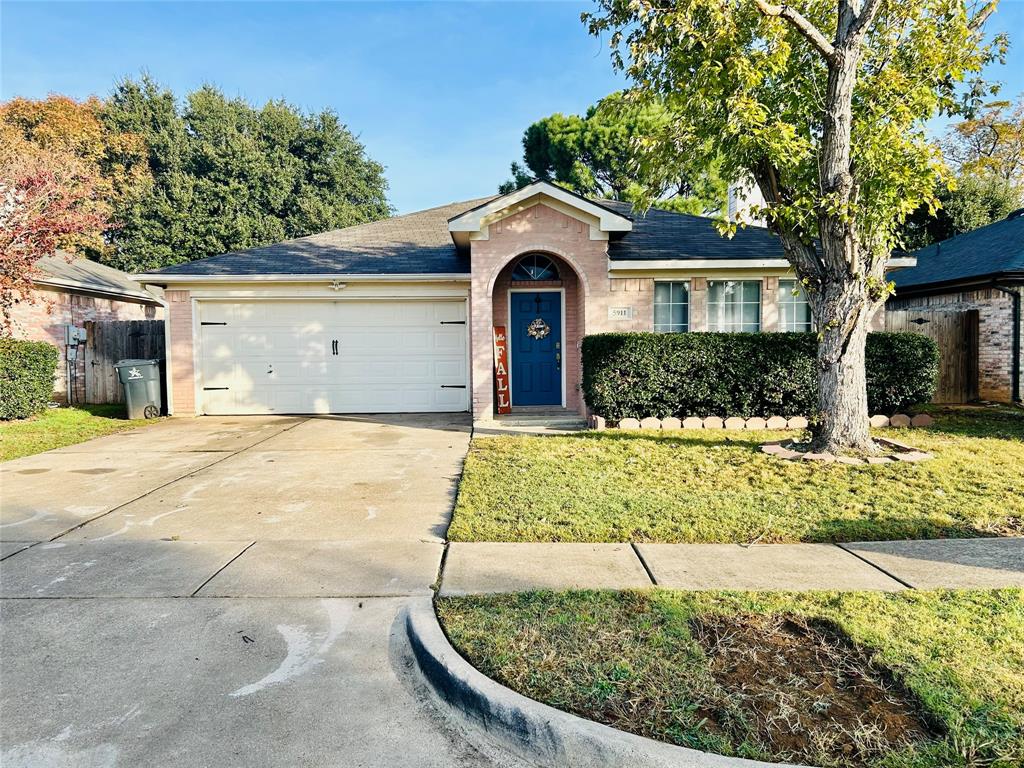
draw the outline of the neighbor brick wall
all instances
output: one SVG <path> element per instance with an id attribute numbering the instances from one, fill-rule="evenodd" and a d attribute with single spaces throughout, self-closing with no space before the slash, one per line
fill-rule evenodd
<path id="1" fill-rule="evenodd" d="M 100 321 L 162 319 L 162 307 L 93 296 L 40 288 L 34 292 L 35 304 L 23 300 L 12 308 L 13 334 L 15 338 L 53 343 L 59 350 L 58 364 L 54 382 L 54 401 L 67 403 L 67 361 L 65 325 L 81 327 L 87 322 Z M 74 390 L 72 402 L 85 402 L 85 372 L 84 345 L 80 345 L 72 380 Z"/>
<path id="2" fill-rule="evenodd" d="M 177 290 L 167 290 L 164 295 L 168 306 L 170 327 L 170 377 L 172 385 L 173 415 L 178 416 L 195 416 L 195 380 L 193 342 L 192 305 L 189 291 Z"/>
<path id="3" fill-rule="evenodd" d="M 1012 297 L 993 288 L 972 291 L 958 292 L 929 296 L 891 299 L 886 306 L 894 310 L 917 309 L 938 309 L 958 311 L 977 310 L 979 321 L 979 398 L 987 400 L 1010 402 L 1012 394 Z"/>

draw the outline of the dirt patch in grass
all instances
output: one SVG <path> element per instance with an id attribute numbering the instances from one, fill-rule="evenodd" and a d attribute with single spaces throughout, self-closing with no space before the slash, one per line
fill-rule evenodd
<path id="1" fill-rule="evenodd" d="M 867 654 L 827 623 L 790 615 L 714 615 L 692 620 L 693 637 L 704 650 L 712 676 L 745 719 L 747 727 L 776 755 L 797 762 L 811 762 L 825 754 L 833 755 L 848 766 L 866 766 L 879 757 L 924 742 L 940 734 L 925 720 L 920 704 L 898 684 L 890 672 L 873 664 Z M 707 728 L 725 733 L 730 728 L 711 710 L 702 712 Z"/>

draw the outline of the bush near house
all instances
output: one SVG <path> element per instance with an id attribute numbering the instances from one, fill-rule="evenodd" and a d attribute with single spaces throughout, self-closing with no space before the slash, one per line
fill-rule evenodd
<path id="1" fill-rule="evenodd" d="M 49 343 L 9 339 L 0 339 L 0 420 L 24 419 L 43 411 L 47 406 L 53 392 L 54 377 L 58 359 L 58 349 Z"/>
<path id="2" fill-rule="evenodd" d="M 817 409 L 816 333 L 611 333 L 587 336 L 582 344 L 583 388 L 587 404 L 595 412 L 609 419 L 648 417 L 810 415 Z M 934 341 L 918 334 L 877 332 L 868 335 L 866 358 L 868 398 L 871 413 L 890 413 L 929 401 L 934 393 L 938 368 L 938 348 Z"/>

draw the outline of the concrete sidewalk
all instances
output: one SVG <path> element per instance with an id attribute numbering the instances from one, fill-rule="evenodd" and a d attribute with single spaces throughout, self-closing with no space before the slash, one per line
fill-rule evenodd
<path id="1" fill-rule="evenodd" d="M 522 591 L 534 589 L 624 589 L 656 586 L 688 590 L 874 590 L 893 591 L 903 589 L 1024 587 L 1024 538 L 1003 538 L 830 544 L 775 544 L 747 546 L 722 544 L 450 543 L 439 588 L 442 596 Z"/>

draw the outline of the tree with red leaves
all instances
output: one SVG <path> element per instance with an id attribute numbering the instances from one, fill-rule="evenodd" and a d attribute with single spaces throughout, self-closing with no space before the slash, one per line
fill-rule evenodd
<path id="1" fill-rule="evenodd" d="M 44 148 L 26 141 L 18 132 L 5 127 L 0 127 L 0 334 L 9 334 L 11 330 L 11 308 L 20 301 L 34 302 L 33 279 L 38 273 L 37 261 L 109 227 L 103 211 L 96 206 L 97 188 L 100 180 L 95 168 L 69 152 L 58 148 Z"/>

